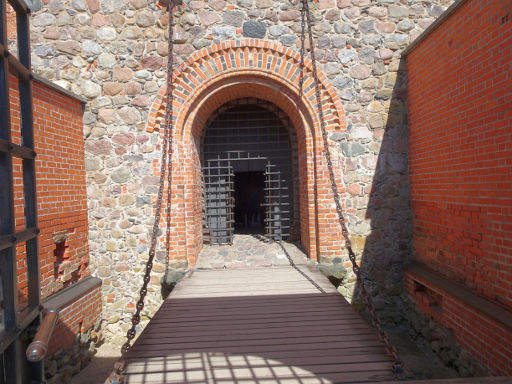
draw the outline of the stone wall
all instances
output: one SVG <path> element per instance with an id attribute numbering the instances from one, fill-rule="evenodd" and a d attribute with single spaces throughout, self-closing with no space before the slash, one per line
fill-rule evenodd
<path id="1" fill-rule="evenodd" d="M 166 32 L 169 21 L 165 12 L 154 3 L 143 0 L 53 0 L 43 3 L 33 0 L 32 36 L 33 66 L 36 72 L 89 100 L 84 114 L 89 211 L 91 266 L 94 274 L 102 278 L 106 318 L 111 323 L 106 329 L 119 337 L 118 326 L 126 328 L 129 315 L 133 310 L 147 254 L 157 180 L 155 176 L 160 156 L 159 133 L 146 130 L 149 108 L 165 81 L 167 53 Z M 391 320 L 399 318 L 391 297 L 401 291 L 401 264 L 410 254 L 410 217 L 408 201 L 406 83 L 400 62 L 401 51 L 450 4 L 451 0 L 420 1 L 388 0 L 321 0 L 312 7 L 318 64 L 341 99 L 346 117 L 347 131 L 332 134 L 331 139 L 339 143 L 335 146 L 343 159 L 343 181 L 346 187 L 345 204 L 355 248 L 362 261 L 364 274 L 374 279 L 377 307 Z M 214 0 L 210 1 L 186 1 L 177 9 L 175 43 L 178 64 L 195 51 L 223 41 L 247 37 L 273 41 L 294 50 L 298 50 L 300 27 L 298 2 L 285 0 Z M 160 279 L 166 268 L 165 254 L 160 253 L 151 282 L 146 313 L 153 313 L 160 302 Z M 353 296 L 355 278 L 348 273 L 341 290 L 348 298 Z M 340 264 L 344 259 L 335 257 L 320 261 Z"/>

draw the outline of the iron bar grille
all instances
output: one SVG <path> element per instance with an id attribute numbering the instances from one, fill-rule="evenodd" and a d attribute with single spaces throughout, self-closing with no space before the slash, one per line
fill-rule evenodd
<path id="1" fill-rule="evenodd" d="M 30 363 L 25 359 L 24 353 L 31 335 L 40 322 L 40 294 L 37 213 L 36 197 L 34 135 L 33 125 L 32 82 L 30 55 L 29 10 L 23 0 L 8 0 L 15 13 L 17 43 L 8 41 L 8 26 L 7 13 L 12 14 L 5 0 L 0 0 L 0 172 L 0 258 L 1 280 L 0 365 L 0 383 L 19 384 L 43 381 L 42 363 Z M 19 127 L 13 123 L 10 101 L 12 90 L 18 87 L 19 101 Z M 17 267 L 17 263 L 26 264 L 27 286 L 19 290 L 18 274 L 22 273 Z M 24 219 L 20 220 L 16 212 L 17 205 L 23 205 Z M 19 137 L 20 143 L 13 143 L 13 131 Z M 15 175 L 21 172 L 20 182 L 15 184 Z M 10 43 L 14 46 L 15 53 L 10 51 Z M 17 218 L 22 224 L 17 225 Z M 21 201 L 17 200 L 22 194 Z"/>
<path id="2" fill-rule="evenodd" d="M 234 229 L 234 214 L 233 209 L 234 205 L 233 192 L 233 173 L 231 164 L 229 160 L 223 159 L 219 155 L 217 159 L 208 161 L 206 166 L 202 169 L 205 176 L 206 203 L 207 225 L 208 225 L 210 242 L 212 244 L 232 244 Z"/>
<path id="3" fill-rule="evenodd" d="M 260 173 L 265 176 L 265 181 L 261 188 L 265 196 L 261 204 L 265 211 L 265 223 L 264 234 L 270 238 L 277 240 L 290 238 L 290 227 L 294 216 L 293 203 L 292 157 L 297 154 L 292 153 L 290 135 L 281 118 L 268 107 L 268 102 L 243 102 L 239 101 L 220 107 L 207 124 L 202 141 L 201 155 L 202 159 L 202 170 L 205 180 L 206 211 L 208 227 L 211 243 L 231 243 L 235 227 L 234 175 L 240 173 Z M 203 234 L 207 231 L 204 227 Z"/>
<path id="4" fill-rule="evenodd" d="M 269 162 L 266 166 L 265 175 L 265 219 L 265 236 L 270 239 L 277 241 L 289 239 L 291 210 L 288 183 L 281 170 L 276 166 Z"/>

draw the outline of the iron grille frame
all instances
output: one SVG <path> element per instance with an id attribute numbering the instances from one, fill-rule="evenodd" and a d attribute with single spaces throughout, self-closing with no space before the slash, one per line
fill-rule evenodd
<path id="1" fill-rule="evenodd" d="M 0 334 L 0 383 L 22 384 L 43 381 L 43 363 L 29 363 L 24 355 L 28 333 L 39 326 L 41 320 L 40 303 L 40 287 L 38 229 L 36 191 L 35 160 L 37 155 L 34 149 L 32 82 L 33 78 L 31 68 L 29 18 L 30 10 L 23 0 L 0 0 L 0 181 L 2 186 L 0 190 L 0 251 L 2 302 L 2 314 L 3 328 Z M 13 157 L 22 161 L 25 226 L 24 230 L 16 231 L 14 196 Z M 25 244 L 28 284 L 28 307 L 20 313 L 18 298 L 17 253 L 17 245 Z M 18 86 L 21 122 L 20 126 L 21 136 L 21 144 L 12 143 L 12 127 L 10 105 L 11 73 L 18 77 Z M 7 6 L 8 2 L 16 13 L 17 56 L 9 51 L 7 20 Z"/>
<path id="2" fill-rule="evenodd" d="M 212 162 L 222 159 L 234 169 L 233 173 L 242 172 L 235 164 L 239 160 L 260 161 L 257 167 L 249 166 L 248 171 L 255 171 L 262 172 L 265 178 L 263 190 L 265 194 L 262 206 L 265 208 L 265 236 L 270 239 L 277 240 L 297 240 L 300 226 L 298 159 L 297 140 L 295 130 L 288 116 L 275 105 L 265 100 L 252 97 L 233 100 L 219 107 L 207 120 L 203 134 L 199 141 L 202 167 L 202 176 L 208 177 Z M 243 129 L 233 137 L 235 142 L 226 142 L 222 131 L 236 130 L 240 118 L 239 113 L 243 113 L 243 109 L 235 109 L 243 106 L 264 108 L 270 113 L 268 119 L 263 115 L 263 131 L 257 135 L 262 135 L 263 141 L 252 142 L 247 140 L 255 134 Z M 219 116 L 228 114 L 222 118 L 229 120 L 231 113 L 235 122 L 233 126 L 215 126 L 215 132 L 207 133 Z M 271 147 L 282 141 L 287 141 L 290 146 L 286 148 L 272 149 L 273 153 L 267 158 L 265 146 Z M 276 175 L 268 168 L 278 164 L 282 169 L 280 174 L 275 181 Z M 207 228 L 203 225 L 203 236 L 212 233 L 212 228 Z M 285 139 L 283 131 L 271 132 L 276 128 L 284 128 L 287 134 Z M 210 244 L 217 243 L 214 236 L 209 238 Z M 203 195 L 208 195 L 207 184 L 203 189 Z M 233 239 L 227 239 L 221 243 L 231 244 Z M 243 149 L 238 150 L 237 143 L 241 143 Z M 208 222 L 208 217 L 203 217 L 203 224 Z M 285 187 L 283 191 L 278 191 L 276 187 Z M 234 214 L 229 216 L 229 221 L 234 218 Z M 202 213 L 208 215 L 208 209 Z M 256 144 L 258 149 L 252 149 Z M 281 155 L 284 162 L 280 161 Z M 221 152 L 221 158 L 217 157 Z M 242 128 L 244 127 L 242 118 Z"/>

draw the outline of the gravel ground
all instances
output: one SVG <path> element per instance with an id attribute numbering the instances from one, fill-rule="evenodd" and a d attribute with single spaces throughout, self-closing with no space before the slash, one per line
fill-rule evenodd
<path id="1" fill-rule="evenodd" d="M 72 379 L 72 384 L 103 384 L 113 370 L 115 362 L 120 358 L 120 346 L 108 344 L 103 344 L 98 348 L 96 353 L 91 360 L 90 364 Z"/>

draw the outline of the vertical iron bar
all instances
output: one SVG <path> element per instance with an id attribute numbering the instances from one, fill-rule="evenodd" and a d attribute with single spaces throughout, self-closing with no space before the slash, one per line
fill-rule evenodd
<path id="1" fill-rule="evenodd" d="M 1 262 L 2 284 L 3 295 L 2 303 L 4 327 L 6 331 L 11 331 L 16 329 L 18 321 L 18 306 L 16 260 L 16 245 L 14 241 L 11 246 L 0 253 Z M 0 234 L 10 234 L 14 238 L 15 230 L 12 153 L 0 153 L 0 179 L 4 184 L 0 190 Z M 10 102 L 9 65 L 6 58 L 2 56 L 0 68 L 0 137 L 11 144 Z M 20 361 L 18 358 L 20 350 L 19 342 L 15 340 L 4 352 L 4 360 L 6 368 L 6 382 L 20 384 L 22 372 Z M 7 5 L 6 0 L 0 0 L 0 24 L 1 38 L 0 42 L 7 51 L 8 46 L 7 29 Z"/>
<path id="2" fill-rule="evenodd" d="M 25 82 L 20 81 L 19 86 L 22 145 L 34 150 L 33 102 L 32 94 L 32 79 Z M 35 169 L 35 159 L 23 159 L 23 175 L 25 206 L 25 220 L 27 228 L 37 228 L 36 174 Z M 27 266 L 28 280 L 29 307 L 31 310 L 37 308 L 40 302 L 40 283 L 39 262 L 38 241 L 37 237 L 26 243 Z M 31 68 L 30 46 L 29 33 L 29 15 L 17 13 L 17 28 L 19 60 L 27 69 Z"/>
<path id="3" fill-rule="evenodd" d="M 0 203 L 2 207 L 0 215 L 0 234 L 12 236 L 12 245 L 0 254 L 1 259 L 3 298 L 3 318 L 6 331 L 20 333 L 24 331 L 19 324 L 18 292 L 16 252 L 14 191 L 13 167 L 12 152 L 0 153 L 0 179 L 4 184 L 0 191 Z M 43 370 L 42 363 L 28 365 L 24 357 L 24 343 L 21 337 L 17 337 L 6 349 L 3 356 L 5 379 L 10 383 L 42 382 L 43 378 Z M 21 122 L 21 145 L 34 151 L 34 140 L 32 106 L 32 77 L 18 76 L 19 103 Z M 25 223 L 26 228 L 37 228 L 37 214 L 35 176 L 35 159 L 23 158 L 22 163 Z M 28 297 L 29 311 L 38 309 L 40 301 L 40 287 L 38 241 L 37 237 L 25 242 L 28 279 Z M 2 57 L 0 68 L 0 138 L 6 140 L 10 149 L 12 146 L 10 108 L 10 99 L 9 66 L 6 57 Z M 16 14 L 16 32 L 18 47 L 18 69 L 30 73 L 30 42 L 28 9 L 24 6 L 15 8 Z M 0 0 L 0 17 L 1 43 L 6 53 L 9 45 L 7 23 L 7 0 Z M 40 322 L 38 317 L 31 325 L 37 326 Z"/>

